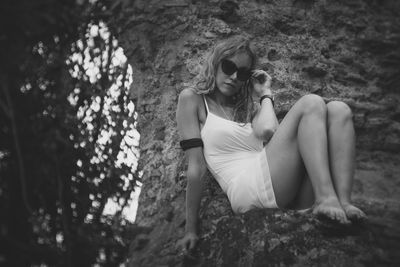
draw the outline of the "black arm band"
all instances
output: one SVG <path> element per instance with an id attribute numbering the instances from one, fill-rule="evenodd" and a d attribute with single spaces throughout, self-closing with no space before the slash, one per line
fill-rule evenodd
<path id="1" fill-rule="evenodd" d="M 265 98 L 269 98 L 271 101 L 274 108 L 274 100 L 272 96 L 268 95 L 263 95 L 260 99 L 260 104 L 261 106 L 262 102 Z"/>
<path id="2" fill-rule="evenodd" d="M 180 145 L 181 147 L 184 151 L 191 148 L 198 147 L 203 147 L 203 141 L 199 138 L 191 138 L 193 139 L 188 139 L 180 141 Z"/>

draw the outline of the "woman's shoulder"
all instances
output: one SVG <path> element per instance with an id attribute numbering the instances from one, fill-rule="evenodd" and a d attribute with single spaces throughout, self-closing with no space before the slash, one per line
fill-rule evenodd
<path id="1" fill-rule="evenodd" d="M 203 99 L 203 94 L 199 94 L 194 88 L 186 88 L 181 91 L 179 95 L 178 110 L 180 110 L 181 115 L 182 114 L 186 114 L 185 116 L 189 114 L 196 114 L 197 117 L 200 123 L 204 123 L 206 119 L 207 115 L 206 112 L 206 108 Z"/>
<path id="2" fill-rule="evenodd" d="M 193 104 L 198 103 L 201 99 L 201 95 L 197 93 L 195 89 L 189 87 L 182 90 L 179 95 L 179 99 L 180 103 L 182 101 L 186 103 L 188 103 L 188 102 Z"/>

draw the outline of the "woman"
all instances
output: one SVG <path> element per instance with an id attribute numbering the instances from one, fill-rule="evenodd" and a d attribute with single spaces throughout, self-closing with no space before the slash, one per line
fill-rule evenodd
<path id="1" fill-rule="evenodd" d="M 242 213 L 253 208 L 262 208 L 303 209 L 312 207 L 313 213 L 346 225 L 351 220 L 365 219 L 365 214 L 350 202 L 355 160 L 355 135 L 350 108 L 344 102 L 334 101 L 326 104 L 321 97 L 312 94 L 301 97 L 289 111 L 279 125 L 274 110 L 274 99 L 271 90 L 271 78 L 264 70 L 254 70 L 256 63 L 256 57 L 247 38 L 240 36 L 236 36 L 216 46 L 208 58 L 195 88 L 185 89 L 180 93 L 177 111 L 177 124 L 182 139 L 181 144 L 188 159 L 186 202 L 186 235 L 177 243 L 185 249 L 192 249 L 197 241 L 197 224 L 199 207 L 203 185 L 202 178 L 208 168 L 228 197 L 234 213 Z"/>

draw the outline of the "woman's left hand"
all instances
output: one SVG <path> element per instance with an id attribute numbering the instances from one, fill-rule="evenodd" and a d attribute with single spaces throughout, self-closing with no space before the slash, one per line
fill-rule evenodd
<path id="1" fill-rule="evenodd" d="M 260 97 L 264 95 L 267 95 L 272 94 L 271 89 L 271 83 L 272 79 L 270 75 L 266 72 L 263 70 L 254 70 L 254 71 L 250 79 L 252 79 L 251 80 L 256 97 Z"/>

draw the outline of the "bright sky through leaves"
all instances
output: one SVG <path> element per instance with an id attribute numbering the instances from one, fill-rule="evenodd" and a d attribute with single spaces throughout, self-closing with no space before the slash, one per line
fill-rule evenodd
<path id="1" fill-rule="evenodd" d="M 70 73 L 72 77 L 80 79 L 89 79 L 91 84 L 96 84 L 103 75 L 113 75 L 116 68 L 126 68 L 127 60 L 122 48 L 118 46 L 118 41 L 114 38 L 110 38 L 110 33 L 107 27 L 104 23 L 100 22 L 99 25 L 89 24 L 86 36 L 86 45 L 83 40 L 77 40 L 76 45 L 79 50 L 71 55 L 69 62 L 71 68 Z M 117 76 L 113 83 L 107 90 L 104 100 L 104 104 L 101 115 L 106 118 L 108 127 L 101 127 L 95 146 L 96 155 L 90 160 L 91 164 L 98 164 L 107 159 L 105 150 L 109 141 L 115 136 L 115 123 L 111 114 L 117 112 L 121 112 L 120 107 L 116 104 L 117 100 L 121 93 L 121 90 L 129 90 L 132 80 L 132 68 L 128 63 L 127 68 L 127 78 L 122 75 Z M 140 136 L 136 129 L 136 122 L 130 124 L 128 120 L 124 120 L 122 132 L 124 136 L 120 146 L 120 150 L 114 163 L 118 167 L 124 165 L 129 167 L 132 171 L 127 176 L 123 175 L 121 178 L 125 181 L 124 189 L 128 188 L 129 183 L 133 178 L 133 174 L 136 170 L 137 166 L 137 160 L 139 156 L 138 144 Z M 93 114 L 99 112 L 101 98 L 98 96 L 92 96 L 91 102 L 79 107 L 77 114 L 78 118 L 81 119 L 86 128 L 81 130 L 82 133 L 87 133 L 91 134 L 96 130 L 93 124 Z M 127 219 L 134 222 L 136 215 L 138 197 L 140 193 L 140 182 L 131 195 L 130 203 L 124 209 L 122 213 Z M 105 215 L 112 215 L 121 209 L 121 205 L 116 198 L 109 198 L 103 213 Z M 110 44 L 104 47 L 103 52 L 95 43 L 95 38 L 100 38 L 107 44 L 111 40 L 113 49 L 108 73 L 103 70 L 109 66 L 106 66 L 109 53 Z M 68 97 L 69 103 L 73 106 L 77 105 L 78 98 L 81 88 L 76 88 Z M 137 118 L 134 103 L 130 100 L 127 108 L 129 111 L 129 117 Z M 96 185 L 105 177 L 101 175 L 93 180 Z M 81 143 L 80 146 L 85 147 L 86 143 Z M 77 163 L 78 167 L 81 163 L 78 159 Z M 82 74 L 82 67 L 85 72 Z"/>

